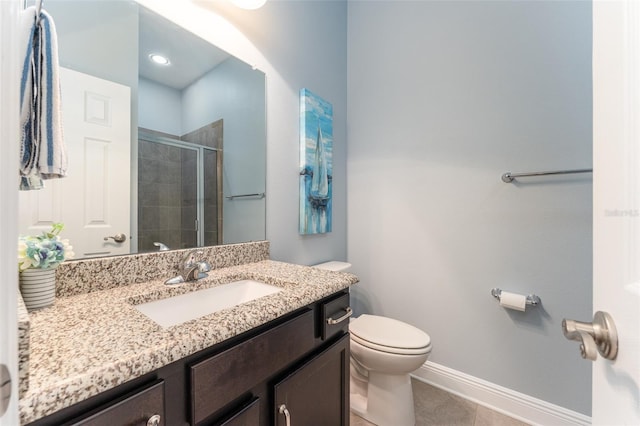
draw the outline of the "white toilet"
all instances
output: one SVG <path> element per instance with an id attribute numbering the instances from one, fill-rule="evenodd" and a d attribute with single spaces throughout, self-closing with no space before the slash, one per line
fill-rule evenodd
<path id="1" fill-rule="evenodd" d="M 414 404 L 411 383 L 409 374 L 417 369 L 426 361 L 431 350 L 430 337 L 420 329 L 400 321 L 380 316 L 363 314 L 351 321 L 349 326 L 351 357 L 350 391 L 351 409 L 354 413 L 379 426 L 415 426 Z M 333 261 L 313 266 L 318 268 L 346 272 L 352 266 L 347 263 Z"/>

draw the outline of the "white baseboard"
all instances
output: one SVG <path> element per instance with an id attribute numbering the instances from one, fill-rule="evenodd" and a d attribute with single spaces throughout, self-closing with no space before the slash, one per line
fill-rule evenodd
<path id="1" fill-rule="evenodd" d="M 533 425 L 556 426 L 562 426 L 591 425 L 591 417 L 500 386 L 457 371 L 432 362 L 427 361 L 423 366 L 412 374 L 414 378 L 491 409 L 522 421 Z"/>

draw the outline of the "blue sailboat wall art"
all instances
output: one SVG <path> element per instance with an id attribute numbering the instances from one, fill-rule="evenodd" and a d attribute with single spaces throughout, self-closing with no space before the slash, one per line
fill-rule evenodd
<path id="1" fill-rule="evenodd" d="M 332 232 L 332 169 L 333 135 L 332 123 L 333 117 L 333 109 L 331 104 L 306 89 L 301 89 L 300 94 L 300 190 L 299 233 L 304 235 Z"/>

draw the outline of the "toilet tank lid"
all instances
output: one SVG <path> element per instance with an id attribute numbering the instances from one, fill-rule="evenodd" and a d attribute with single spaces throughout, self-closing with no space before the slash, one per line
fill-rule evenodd
<path id="1" fill-rule="evenodd" d="M 330 262 L 319 263 L 321 264 L 312 265 L 312 267 L 325 270 L 337 271 L 344 272 L 350 269 L 352 265 L 350 263 L 339 261 L 328 261 Z"/>
<path id="2" fill-rule="evenodd" d="M 425 348 L 431 346 L 431 340 L 429 335 L 421 330 L 411 325 L 398 320 L 381 316 L 363 314 L 349 323 L 349 331 L 360 338 L 378 345 L 386 346 L 392 348 L 414 349 L 419 348 Z"/>

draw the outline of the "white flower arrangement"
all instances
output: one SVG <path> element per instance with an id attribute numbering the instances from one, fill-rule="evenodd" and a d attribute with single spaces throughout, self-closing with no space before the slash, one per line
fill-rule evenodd
<path id="1" fill-rule="evenodd" d="M 54 268 L 67 259 L 72 259 L 74 256 L 73 248 L 67 239 L 61 239 L 59 235 L 64 227 L 63 223 L 54 223 L 50 232 L 44 232 L 38 236 L 20 236 L 18 243 L 18 263 L 20 272 L 29 268 L 37 268 L 41 269 Z"/>

